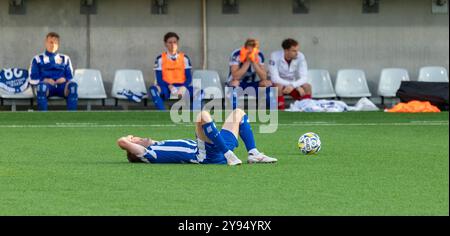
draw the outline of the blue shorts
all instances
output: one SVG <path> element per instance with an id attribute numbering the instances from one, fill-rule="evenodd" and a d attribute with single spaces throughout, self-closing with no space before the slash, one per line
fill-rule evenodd
<path id="1" fill-rule="evenodd" d="M 48 97 L 54 97 L 52 96 L 62 97 L 66 97 L 64 91 L 65 91 L 66 83 L 65 81 L 65 83 L 54 85 L 54 86 L 47 84 L 49 93 Z"/>
<path id="2" fill-rule="evenodd" d="M 259 81 L 251 82 L 247 82 L 241 81 L 239 85 L 239 87 L 240 87 L 244 90 L 249 87 L 253 87 L 256 91 L 258 91 L 259 83 L 260 83 Z M 228 82 L 226 85 L 229 86 Z"/>
<path id="3" fill-rule="evenodd" d="M 204 164 L 227 164 L 227 161 L 224 155 L 218 148 L 216 145 L 205 142 L 206 156 L 204 160 L 199 163 Z M 238 141 L 235 135 L 230 131 L 223 129 L 220 132 L 220 134 L 224 140 L 226 145 L 228 149 L 232 151 L 236 148 L 238 147 Z"/>
<path id="4" fill-rule="evenodd" d="M 259 83 L 261 82 L 257 81 L 255 82 L 241 82 L 239 86 L 244 90 L 249 87 L 253 87 L 256 91 L 258 91 Z"/>

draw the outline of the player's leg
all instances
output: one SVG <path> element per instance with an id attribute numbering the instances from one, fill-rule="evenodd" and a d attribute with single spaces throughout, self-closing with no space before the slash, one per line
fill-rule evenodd
<path id="1" fill-rule="evenodd" d="M 273 163 L 277 161 L 277 159 L 269 157 L 260 152 L 256 147 L 256 143 L 254 137 L 252 129 L 249 122 L 247 114 L 241 109 L 236 109 L 228 116 L 223 126 L 222 130 L 227 130 L 233 133 L 236 137 L 240 136 L 244 143 L 248 152 L 248 163 Z"/>
<path id="2" fill-rule="evenodd" d="M 43 111 L 47 111 L 48 109 L 48 97 L 51 85 L 48 84 L 43 82 L 41 82 L 37 85 L 36 92 L 37 102 L 38 110 Z"/>
<path id="3" fill-rule="evenodd" d="M 201 89 L 195 89 L 195 92 L 193 86 L 188 86 L 186 92 L 185 90 L 185 95 L 182 96 L 187 97 L 190 99 L 190 106 L 191 110 L 198 111 L 200 111 L 202 108 L 203 107 L 202 102 L 202 93 Z"/>
<path id="4" fill-rule="evenodd" d="M 68 83 L 57 85 L 60 87 L 64 88 L 64 93 L 63 95 L 66 99 L 67 109 L 70 110 L 74 111 L 77 110 L 78 99 L 78 95 L 77 91 L 78 87 L 77 83 L 72 81 L 66 82 Z"/>
<path id="5" fill-rule="evenodd" d="M 311 85 L 305 82 L 298 87 L 296 88 L 290 93 L 292 97 L 296 100 L 311 99 L 312 89 L 311 90 Z"/>
<path id="6" fill-rule="evenodd" d="M 198 139 L 207 143 L 214 144 L 221 153 L 223 153 L 229 165 L 237 165 L 242 163 L 232 151 L 227 146 L 223 137 L 220 133 L 215 124 L 209 112 L 203 111 L 198 114 L 196 121 L 196 134 Z"/>
<path id="7" fill-rule="evenodd" d="M 154 85 L 150 87 L 149 92 L 153 102 L 155 106 L 158 110 L 166 110 L 162 97 L 165 93 L 166 88 L 165 87 L 161 87 L 157 85 Z M 167 89 L 168 91 L 168 88 Z"/>
<path id="8" fill-rule="evenodd" d="M 277 102 L 279 111 L 280 110 L 284 110 L 285 108 L 285 100 L 283 90 L 284 90 L 284 86 L 279 84 L 275 84 L 276 90 L 277 88 L 278 93 Z"/>
<path id="9" fill-rule="evenodd" d="M 311 99 L 312 90 L 312 86 L 308 83 L 305 83 L 298 87 L 297 90 L 301 97 L 301 99 Z"/>
<path id="10" fill-rule="evenodd" d="M 231 93 L 228 95 L 230 96 L 229 98 L 232 105 L 232 108 L 233 110 L 237 108 L 238 104 L 238 93 L 237 88 L 241 86 L 241 82 L 239 80 L 235 80 L 233 79 L 227 83 L 227 85 L 229 88 Z"/>
<path id="11" fill-rule="evenodd" d="M 265 88 L 266 102 L 266 108 L 269 109 L 275 109 L 277 100 L 275 100 L 275 94 L 271 90 L 273 87 L 273 85 L 271 81 L 269 80 L 263 80 L 257 83 L 259 87 L 263 87 Z M 257 90 L 258 92 L 260 91 L 258 90 Z"/>

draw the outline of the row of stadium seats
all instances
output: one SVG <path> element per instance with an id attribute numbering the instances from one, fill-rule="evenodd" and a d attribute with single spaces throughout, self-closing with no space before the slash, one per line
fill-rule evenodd
<path id="1" fill-rule="evenodd" d="M 333 98 L 337 97 L 348 98 L 371 97 L 372 95 L 369 90 L 365 74 L 363 70 L 347 69 L 337 71 L 336 83 L 334 89 L 332 83 L 329 72 L 325 70 L 308 70 L 308 80 L 312 85 L 313 91 L 312 98 Z M 380 97 L 396 97 L 396 93 L 399 88 L 402 81 L 410 81 L 409 73 L 406 69 L 398 68 L 386 68 L 381 71 L 377 92 Z M 449 80 L 447 70 L 443 67 L 438 67 L 431 66 L 427 67 L 422 67 L 419 72 L 418 81 L 427 82 L 448 82 Z"/>
<path id="2" fill-rule="evenodd" d="M 317 99 L 326 98 L 350 98 L 371 97 L 364 71 L 355 69 L 344 69 L 338 71 L 334 88 L 333 86 L 330 74 L 327 70 L 312 69 L 308 71 L 308 80 L 311 84 L 313 89 L 312 97 Z M 88 100 L 88 110 L 90 110 L 90 101 L 100 99 L 104 102 L 107 97 L 103 83 L 101 71 L 92 69 L 76 69 L 74 79 L 78 84 L 78 98 Z M 130 90 L 137 94 L 147 94 L 147 89 L 142 71 L 138 70 L 118 70 L 115 74 L 113 85 L 111 91 L 111 97 L 115 99 L 116 107 L 119 99 L 128 99 L 122 95 L 118 95 L 117 92 L 125 90 Z M 410 81 L 408 70 L 399 68 L 386 68 L 381 71 L 378 87 L 378 95 L 382 97 L 395 97 L 401 81 Z M 212 70 L 196 70 L 193 74 L 193 79 L 200 79 L 202 87 L 206 99 L 220 99 L 224 98 L 222 83 L 218 73 Z M 437 82 L 449 82 L 448 75 L 446 68 L 441 67 L 424 67 L 420 69 L 418 81 Z M 3 92 L 0 88 L 0 99 L 20 99 L 33 99 L 33 92 L 31 87 L 22 93 L 18 94 L 10 94 Z M 143 100 L 146 104 L 148 96 L 145 95 Z M 50 98 L 53 99 L 62 99 L 60 98 Z"/>

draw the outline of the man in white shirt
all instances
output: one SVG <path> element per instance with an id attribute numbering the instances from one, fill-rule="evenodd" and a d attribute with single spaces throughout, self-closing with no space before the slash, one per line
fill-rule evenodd
<path id="1" fill-rule="evenodd" d="M 299 50 L 299 44 L 296 40 L 288 38 L 282 42 L 282 46 L 283 50 L 272 52 L 269 67 L 270 76 L 272 81 L 278 89 L 278 109 L 283 110 L 285 109 L 284 95 L 289 94 L 296 100 L 311 99 L 311 91 L 312 93 L 311 85 L 307 83 L 307 63 L 304 55 Z"/>

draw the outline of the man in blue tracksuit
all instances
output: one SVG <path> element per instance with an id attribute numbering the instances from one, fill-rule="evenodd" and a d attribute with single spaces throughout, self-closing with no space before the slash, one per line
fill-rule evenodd
<path id="1" fill-rule="evenodd" d="M 38 110 L 43 111 L 48 111 L 48 97 L 56 96 L 65 98 L 66 100 L 68 110 L 76 110 L 77 108 L 78 97 L 77 90 L 77 85 L 73 80 L 73 70 L 70 58 L 66 55 L 58 53 L 59 43 L 60 38 L 58 34 L 53 32 L 47 34 L 45 42 L 46 51 L 45 52 L 35 56 L 32 60 L 30 68 L 31 85 L 36 85 L 36 91 Z"/>

